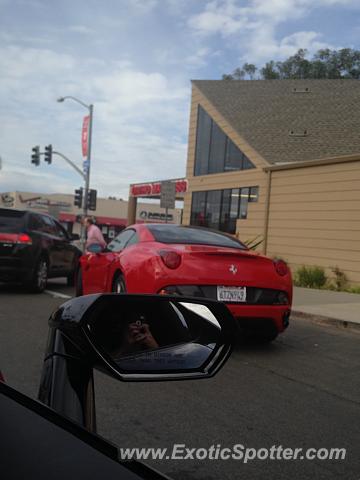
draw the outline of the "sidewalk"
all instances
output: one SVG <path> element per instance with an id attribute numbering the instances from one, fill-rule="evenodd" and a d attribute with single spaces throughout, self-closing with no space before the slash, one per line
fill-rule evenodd
<path id="1" fill-rule="evenodd" d="M 292 310 L 294 314 L 310 316 L 315 319 L 319 320 L 323 320 L 331 323 L 352 326 L 360 328 L 360 294 L 354 294 L 350 293 L 311 289 L 298 287 L 294 287 L 293 306 Z"/>

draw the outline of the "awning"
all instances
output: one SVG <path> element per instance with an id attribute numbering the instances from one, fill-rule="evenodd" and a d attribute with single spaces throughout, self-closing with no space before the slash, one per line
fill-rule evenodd
<path id="1" fill-rule="evenodd" d="M 75 222 L 76 220 L 76 215 L 72 214 L 64 213 L 60 212 L 59 215 L 59 219 L 60 221 L 69 222 Z"/>
<path id="2" fill-rule="evenodd" d="M 111 217 L 99 216 L 95 216 L 96 222 L 97 224 L 119 226 L 126 226 L 127 224 L 127 219 L 122 219 Z"/>

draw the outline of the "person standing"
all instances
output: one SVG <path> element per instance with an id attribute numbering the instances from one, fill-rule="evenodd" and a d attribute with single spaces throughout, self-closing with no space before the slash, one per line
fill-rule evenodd
<path id="1" fill-rule="evenodd" d="M 96 227 L 94 220 L 90 217 L 85 217 L 84 222 L 87 234 L 86 244 L 85 245 L 87 250 L 89 246 L 90 245 L 95 244 L 99 244 L 103 248 L 105 248 L 107 244 L 106 243 L 103 236 L 101 231 L 97 225 Z"/>

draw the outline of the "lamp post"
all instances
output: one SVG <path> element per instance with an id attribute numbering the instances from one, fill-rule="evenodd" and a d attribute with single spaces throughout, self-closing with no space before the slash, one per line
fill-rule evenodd
<path id="1" fill-rule="evenodd" d="M 83 213 L 85 217 L 88 215 L 88 201 L 90 182 L 90 176 L 91 154 L 92 134 L 93 112 L 94 107 L 93 104 L 88 105 L 77 98 L 72 96 L 63 96 L 65 97 L 60 97 L 56 100 L 61 103 L 68 99 L 72 100 L 78 103 L 88 110 L 89 114 L 88 134 L 87 143 L 87 149 L 86 168 L 84 168 L 85 180 L 84 196 L 83 209 Z M 82 239 L 84 242 L 84 232 L 82 228 Z"/>
<path id="2" fill-rule="evenodd" d="M 85 190 L 84 195 L 85 199 L 84 204 L 84 215 L 86 216 L 88 212 L 88 196 L 90 181 L 91 150 L 92 136 L 93 111 L 94 108 L 92 104 L 88 105 L 83 102 L 77 98 L 72 96 L 65 96 L 57 99 L 58 102 L 63 102 L 68 99 L 70 99 L 80 104 L 89 111 L 89 118 L 88 137 L 87 154 L 85 174 Z"/>

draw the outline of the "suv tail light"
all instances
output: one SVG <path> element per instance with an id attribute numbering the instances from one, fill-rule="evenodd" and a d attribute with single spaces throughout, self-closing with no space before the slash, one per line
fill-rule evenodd
<path id="1" fill-rule="evenodd" d="M 159 253 L 163 262 L 167 268 L 172 269 L 176 269 L 180 266 L 181 262 L 181 255 L 176 252 L 172 250 L 161 250 Z"/>
<path id="2" fill-rule="evenodd" d="M 20 233 L 17 238 L 17 243 L 20 244 L 32 244 L 32 240 L 30 236 L 29 235 L 24 233 Z"/>
<path id="3" fill-rule="evenodd" d="M 289 269 L 285 261 L 283 260 L 274 260 L 273 263 L 276 271 L 280 276 L 284 276 L 289 273 Z"/>

